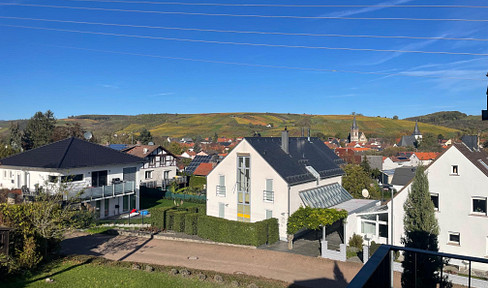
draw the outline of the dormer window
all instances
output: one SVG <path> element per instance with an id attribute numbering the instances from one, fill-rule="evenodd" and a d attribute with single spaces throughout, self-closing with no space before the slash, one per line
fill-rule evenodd
<path id="1" fill-rule="evenodd" d="M 458 170 L 458 165 L 452 165 L 451 168 L 451 175 L 459 175 Z"/>

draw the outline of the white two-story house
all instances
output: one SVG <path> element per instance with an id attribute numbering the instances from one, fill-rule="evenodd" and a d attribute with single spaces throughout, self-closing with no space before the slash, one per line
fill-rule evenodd
<path id="1" fill-rule="evenodd" d="M 273 217 L 278 219 L 280 240 L 287 240 L 286 229 L 288 217 L 301 206 L 307 206 L 325 208 L 330 208 L 350 200 L 355 200 L 340 184 L 344 171 L 338 166 L 344 162 L 318 138 L 296 137 L 289 137 L 286 129 L 280 137 L 246 137 L 207 175 L 207 215 L 233 220 L 248 222 L 254 222 Z"/>
<path id="2" fill-rule="evenodd" d="M 0 160 L 0 188 L 15 189 L 22 189 L 25 196 L 34 195 L 41 189 L 50 192 L 66 192 L 66 197 L 72 198 L 76 197 L 82 202 L 87 203 L 96 208 L 101 218 L 117 215 L 129 211 L 134 208 L 139 209 L 139 201 L 138 172 L 144 162 L 141 158 L 117 151 L 110 148 L 75 138 L 68 138 L 63 140 L 5 158 Z"/>
<path id="3" fill-rule="evenodd" d="M 142 158 L 144 160 L 144 164 L 139 171 L 139 185 L 150 187 L 161 187 L 165 188 L 169 185 L 171 181 L 175 181 L 175 178 L 177 170 L 177 165 L 176 163 L 177 157 L 162 147 L 157 145 L 136 145 L 122 150 L 122 152 Z"/>
<path id="4" fill-rule="evenodd" d="M 440 252 L 465 255 L 484 258 L 488 256 L 488 216 L 487 212 L 488 186 L 488 154 L 476 147 L 469 147 L 463 143 L 455 143 L 425 169 L 428 177 L 430 194 L 436 210 L 440 233 L 438 239 Z M 404 217 L 403 205 L 407 199 L 412 183 L 412 181 L 402 189 L 393 199 L 394 223 L 393 237 L 394 245 L 401 245 L 401 239 L 404 235 L 403 221 Z M 390 211 L 392 202 L 388 202 L 388 211 Z"/>

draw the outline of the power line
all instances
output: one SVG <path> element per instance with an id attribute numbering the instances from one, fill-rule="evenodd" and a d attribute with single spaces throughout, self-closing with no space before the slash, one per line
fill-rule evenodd
<path id="1" fill-rule="evenodd" d="M 488 41 L 488 39 L 478 38 L 439 37 L 419 36 L 371 35 L 332 34 L 301 33 L 279 32 L 257 31 L 228 30 L 195 28 L 159 26 L 140 25 L 94 22 L 67 20 L 50 19 L 34 18 L 18 17 L 0 16 L 0 19 L 9 19 L 22 20 L 37 21 L 63 23 L 82 24 L 107 26 L 139 28 L 158 29 L 168 30 L 191 31 L 208 32 L 225 33 L 248 34 L 273 35 L 294 36 L 326 37 L 353 38 L 368 38 L 391 39 L 407 39 L 430 40 L 439 40 L 462 41 L 479 41 L 483 42 Z"/>
<path id="2" fill-rule="evenodd" d="M 113 0 L 66 0 L 64 1 L 83 2 L 90 2 L 113 3 L 140 4 L 166 5 L 189 6 L 211 6 L 234 7 L 273 7 L 296 8 L 371 8 L 375 7 L 382 8 L 463 8 L 484 9 L 488 8 L 488 6 L 474 5 L 404 5 L 400 4 L 396 5 L 383 5 L 379 4 L 375 5 L 374 4 L 368 5 L 326 5 L 302 4 L 298 5 L 290 4 L 278 4 L 240 3 L 235 4 L 231 3 L 199 3 L 177 2 L 166 2 L 144 1 L 135 1 Z"/>
<path id="3" fill-rule="evenodd" d="M 484 79 L 478 78 L 469 78 L 445 76 L 423 75 L 410 74 L 416 71 L 407 72 L 391 73 L 371 71 L 343 70 L 320 68 L 307 67 L 289 66 L 279 65 L 257 64 L 241 62 L 234 62 L 193 58 L 165 56 L 159 55 L 138 53 L 119 51 L 95 49 L 70 46 L 47 45 L 47 46 L 61 48 L 97 52 L 112 54 L 125 55 L 155 58 L 175 60 L 207 63 L 242 66 L 264 68 L 282 69 L 307 71 L 326 72 L 348 73 L 372 75 L 393 76 L 400 76 L 421 78 L 448 79 L 479 81 L 485 81 Z"/>
<path id="4" fill-rule="evenodd" d="M 169 11 L 140 10 L 122 9 L 110 8 L 88 7 L 63 6 L 36 4 L 12 3 L 0 3 L 0 5 L 7 6 L 37 7 L 44 8 L 69 9 L 79 10 L 100 11 L 122 12 L 143 13 L 173 15 L 182 15 L 205 16 L 215 16 L 238 17 L 266 18 L 287 19 L 330 19 L 353 20 L 371 20 L 382 21 L 389 20 L 412 21 L 444 21 L 467 22 L 488 22 L 488 19 L 472 19 L 450 18 L 406 18 L 384 17 L 352 17 L 330 16 L 307 16 L 285 15 L 270 15 L 248 14 L 211 13 L 195 12 Z"/>
<path id="5" fill-rule="evenodd" d="M 202 43 L 249 46 L 270 47 L 293 48 L 315 49 L 332 50 L 360 51 L 371 52 L 384 52 L 407 53 L 430 54 L 452 55 L 475 56 L 488 56 L 487 53 L 450 52 L 446 51 L 432 51 L 410 50 L 383 49 L 361 48 L 339 47 L 314 46 L 296 45 L 276 44 L 243 42 L 221 41 L 212 40 L 194 39 L 169 37 L 151 36 L 147 35 L 127 34 L 101 32 L 53 28 L 39 27 L 16 25 L 0 24 L 0 26 L 18 28 L 42 30 L 62 32 L 76 33 L 98 35 L 124 37 L 159 40 L 176 41 L 185 42 Z"/>

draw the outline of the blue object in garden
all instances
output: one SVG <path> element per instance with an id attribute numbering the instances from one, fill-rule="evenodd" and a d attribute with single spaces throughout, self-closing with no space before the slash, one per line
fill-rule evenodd
<path id="1" fill-rule="evenodd" d="M 148 215 L 148 210 L 141 210 L 140 213 L 143 217 L 144 216 Z"/>

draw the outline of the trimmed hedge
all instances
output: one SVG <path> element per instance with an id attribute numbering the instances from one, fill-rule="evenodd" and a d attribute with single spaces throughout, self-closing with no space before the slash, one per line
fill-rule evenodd
<path id="1" fill-rule="evenodd" d="M 173 213 L 173 230 L 177 232 L 184 232 L 185 230 L 185 215 L 189 213 L 186 211 L 177 211 Z"/>
<path id="2" fill-rule="evenodd" d="M 185 234 L 192 235 L 196 235 L 198 230 L 198 219 L 200 215 L 201 214 L 195 213 L 189 213 L 185 215 L 185 231 L 184 229 Z"/>
<path id="3" fill-rule="evenodd" d="M 273 231 L 278 230 L 277 224 L 278 224 L 277 220 L 272 220 L 270 219 L 253 223 L 233 221 L 215 217 L 202 215 L 198 218 L 197 229 L 197 236 L 219 242 L 246 245 L 258 246 L 269 243 L 271 239 L 276 239 L 276 235 L 269 236 L 270 230 L 274 235 Z M 271 228 L 268 226 L 272 226 L 276 224 L 276 228 Z"/>
<path id="4" fill-rule="evenodd" d="M 149 217 L 149 221 L 151 225 L 160 229 L 167 229 L 166 226 L 166 218 L 167 212 L 173 209 L 173 207 L 157 207 L 155 208 L 150 208 L 149 211 L 151 215 L 151 217 Z"/>
<path id="5" fill-rule="evenodd" d="M 278 219 L 276 218 L 272 218 L 262 221 L 267 223 L 267 236 L 268 234 L 267 244 L 272 244 L 278 241 L 279 241 L 279 226 Z"/>

